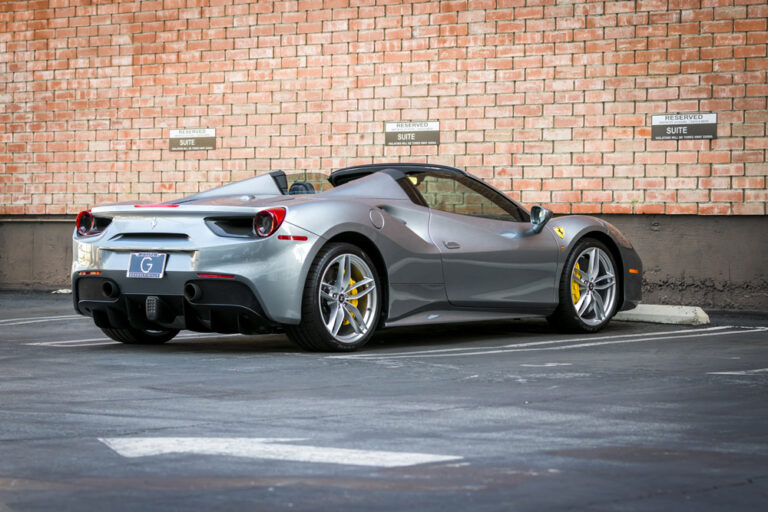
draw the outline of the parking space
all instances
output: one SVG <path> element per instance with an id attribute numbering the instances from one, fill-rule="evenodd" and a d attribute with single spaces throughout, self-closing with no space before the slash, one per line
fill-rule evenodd
<path id="1" fill-rule="evenodd" d="M 71 297 L 0 292 L 0 510 L 174 510 L 205 509 L 378 510 L 669 510 L 755 510 L 768 492 L 768 322 L 732 316 L 712 325 L 693 327 L 614 323 L 601 333 L 587 336 L 561 335 L 539 320 L 385 331 L 360 353 L 322 354 L 300 352 L 283 336 L 226 336 L 184 332 L 167 346 L 128 346 L 110 341 L 87 319 L 72 314 Z"/>

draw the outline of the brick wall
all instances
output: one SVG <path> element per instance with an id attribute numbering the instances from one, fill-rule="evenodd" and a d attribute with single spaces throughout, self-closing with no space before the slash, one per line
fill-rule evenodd
<path id="1" fill-rule="evenodd" d="M 384 161 L 425 161 L 463 167 L 527 204 L 542 203 L 564 213 L 766 214 L 767 188 L 768 5 L 765 0 L 676 0 L 563 2 L 552 0 L 478 0 L 429 2 L 382 0 L 217 1 L 175 0 L 128 2 L 54 0 L 0 2 L 0 214 L 64 214 L 97 204 L 127 200 L 160 201 L 275 169 L 330 170 L 346 165 Z M 718 139 L 711 141 L 650 141 L 651 113 L 718 112 Z M 384 147 L 383 123 L 390 120 L 440 120 L 440 146 Z M 170 152 L 169 129 L 216 127 L 217 150 Z"/>

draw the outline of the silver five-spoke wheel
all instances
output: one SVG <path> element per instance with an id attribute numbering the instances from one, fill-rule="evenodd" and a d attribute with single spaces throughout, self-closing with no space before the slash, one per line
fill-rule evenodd
<path id="1" fill-rule="evenodd" d="M 378 296 L 374 275 L 369 265 L 360 257 L 354 254 L 345 253 L 337 256 L 325 266 L 320 281 L 318 302 L 322 320 L 329 334 L 339 342 L 345 344 L 356 343 L 375 327 Z"/>
<path id="2" fill-rule="evenodd" d="M 285 330 L 289 337 L 302 348 L 313 351 L 350 351 L 358 349 L 368 342 L 378 326 L 383 302 L 378 270 L 370 256 L 358 246 L 343 242 L 330 242 L 319 251 L 309 270 L 302 297 L 302 315 L 298 325 L 286 325 Z"/>
<path id="3" fill-rule="evenodd" d="M 610 257 L 602 248 L 593 246 L 583 250 L 576 259 L 571 271 L 571 296 L 576 313 L 585 324 L 592 326 L 597 326 L 608 320 L 613 311 L 617 292 L 617 281 L 614 266 Z"/>

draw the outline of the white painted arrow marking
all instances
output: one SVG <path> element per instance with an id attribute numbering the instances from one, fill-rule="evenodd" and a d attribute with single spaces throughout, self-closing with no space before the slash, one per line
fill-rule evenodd
<path id="1" fill-rule="evenodd" d="M 217 455 L 300 462 L 341 464 L 376 467 L 399 467 L 438 462 L 461 460 L 460 456 L 437 455 L 431 454 L 349 449 L 286 444 L 288 442 L 302 441 L 303 439 L 269 438 L 148 438 L 99 438 L 100 441 L 124 457 L 142 457 L 176 453 L 180 454 Z"/>

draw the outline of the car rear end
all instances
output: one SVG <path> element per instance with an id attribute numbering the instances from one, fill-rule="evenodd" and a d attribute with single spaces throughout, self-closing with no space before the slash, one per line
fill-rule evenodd
<path id="1" fill-rule="evenodd" d="M 296 323 L 300 320 L 301 295 L 305 273 L 304 265 L 319 237 L 291 223 L 289 210 L 281 203 L 238 206 L 215 204 L 122 205 L 97 208 L 80 214 L 73 238 L 72 286 L 75 309 L 80 313 L 92 317 L 97 326 L 108 329 L 134 328 L 147 330 L 160 329 L 187 329 L 206 332 L 257 333 L 272 332 L 282 324 Z"/>

